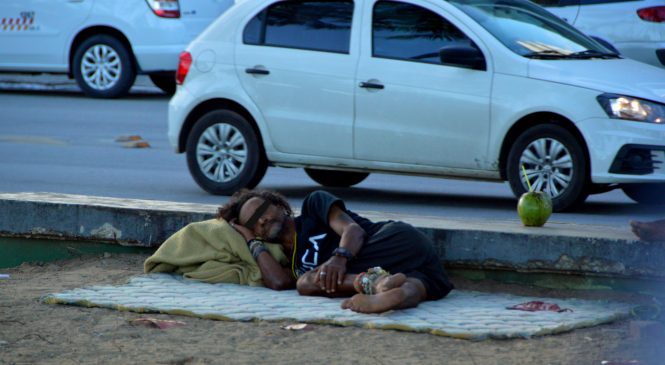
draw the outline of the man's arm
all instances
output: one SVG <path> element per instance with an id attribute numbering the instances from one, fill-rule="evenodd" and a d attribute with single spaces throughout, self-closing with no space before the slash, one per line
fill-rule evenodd
<path id="1" fill-rule="evenodd" d="M 359 252 L 363 245 L 366 237 L 366 232 L 346 213 L 338 205 L 333 205 L 330 209 L 328 220 L 329 226 L 341 237 L 339 247 L 346 249 L 354 256 Z M 315 284 L 320 286 L 326 293 L 335 293 L 338 287 L 344 283 L 346 271 L 346 265 L 349 259 L 342 256 L 333 256 L 319 267 L 319 274 L 315 279 Z"/>
<path id="2" fill-rule="evenodd" d="M 295 288 L 295 279 L 270 255 L 268 251 L 262 251 L 256 259 L 261 272 L 263 281 L 266 287 L 275 290 L 286 290 Z"/>
<path id="3" fill-rule="evenodd" d="M 337 205 L 333 205 L 330 210 L 328 220 L 330 226 L 341 238 L 340 243 L 340 247 L 347 249 L 355 256 L 361 249 L 367 234 L 356 222 Z"/>

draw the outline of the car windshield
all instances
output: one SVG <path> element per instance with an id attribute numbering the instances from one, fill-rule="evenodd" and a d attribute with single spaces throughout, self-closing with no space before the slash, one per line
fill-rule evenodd
<path id="1" fill-rule="evenodd" d="M 514 52 L 525 57 L 547 59 L 563 59 L 614 58 L 619 56 L 602 45 L 571 26 L 561 19 L 537 5 L 527 0 L 450 0 L 451 3 L 460 9 L 476 21 L 506 46 Z"/>

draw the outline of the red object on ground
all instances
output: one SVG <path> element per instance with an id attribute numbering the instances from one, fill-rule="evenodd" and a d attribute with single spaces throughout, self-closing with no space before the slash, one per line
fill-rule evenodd
<path id="1" fill-rule="evenodd" d="M 539 311 L 567 312 L 574 312 L 570 309 L 566 308 L 562 309 L 556 304 L 552 303 L 548 303 L 540 301 L 530 301 L 532 302 L 523 303 L 505 308 L 512 310 L 520 310 L 532 312 Z"/>

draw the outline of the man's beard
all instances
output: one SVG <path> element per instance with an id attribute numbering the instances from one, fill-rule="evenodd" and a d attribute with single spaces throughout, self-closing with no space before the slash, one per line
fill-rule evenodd
<path id="1" fill-rule="evenodd" d="M 274 221 L 266 235 L 265 239 L 270 242 L 276 242 L 280 239 L 284 232 L 286 228 L 286 221 L 287 220 L 283 219 L 280 221 Z"/>

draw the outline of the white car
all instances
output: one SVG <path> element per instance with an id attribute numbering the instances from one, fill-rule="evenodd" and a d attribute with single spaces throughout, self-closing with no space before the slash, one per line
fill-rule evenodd
<path id="1" fill-rule="evenodd" d="M 170 94 L 175 91 L 174 73 L 178 63 L 178 55 L 187 44 L 216 18 L 233 4 L 232 0 L 4 0 L 0 6 L 0 72 L 66 73 L 75 79 L 85 94 L 95 97 L 116 97 L 125 94 L 133 84 L 137 74 L 148 74 L 156 85 Z"/>
<path id="2" fill-rule="evenodd" d="M 665 5 L 662 0 L 532 0 L 589 35 L 602 39 L 610 43 L 624 56 L 659 67 L 665 67 Z"/>
<path id="3" fill-rule="evenodd" d="M 516 197 L 527 191 L 528 184 L 551 195 L 555 211 L 566 210 L 584 201 L 589 194 L 620 187 L 637 202 L 665 204 L 665 156 L 665 70 L 622 58 L 542 8 L 526 0 L 370 0 L 308 1 L 259 0 L 239 2 L 196 38 L 181 55 L 176 78 L 180 86 L 169 104 L 168 136 L 177 153 L 186 152 L 189 169 L 195 181 L 208 192 L 222 195 L 259 184 L 268 166 L 304 167 L 309 176 L 325 186 L 352 186 L 372 172 L 508 181 Z"/>

